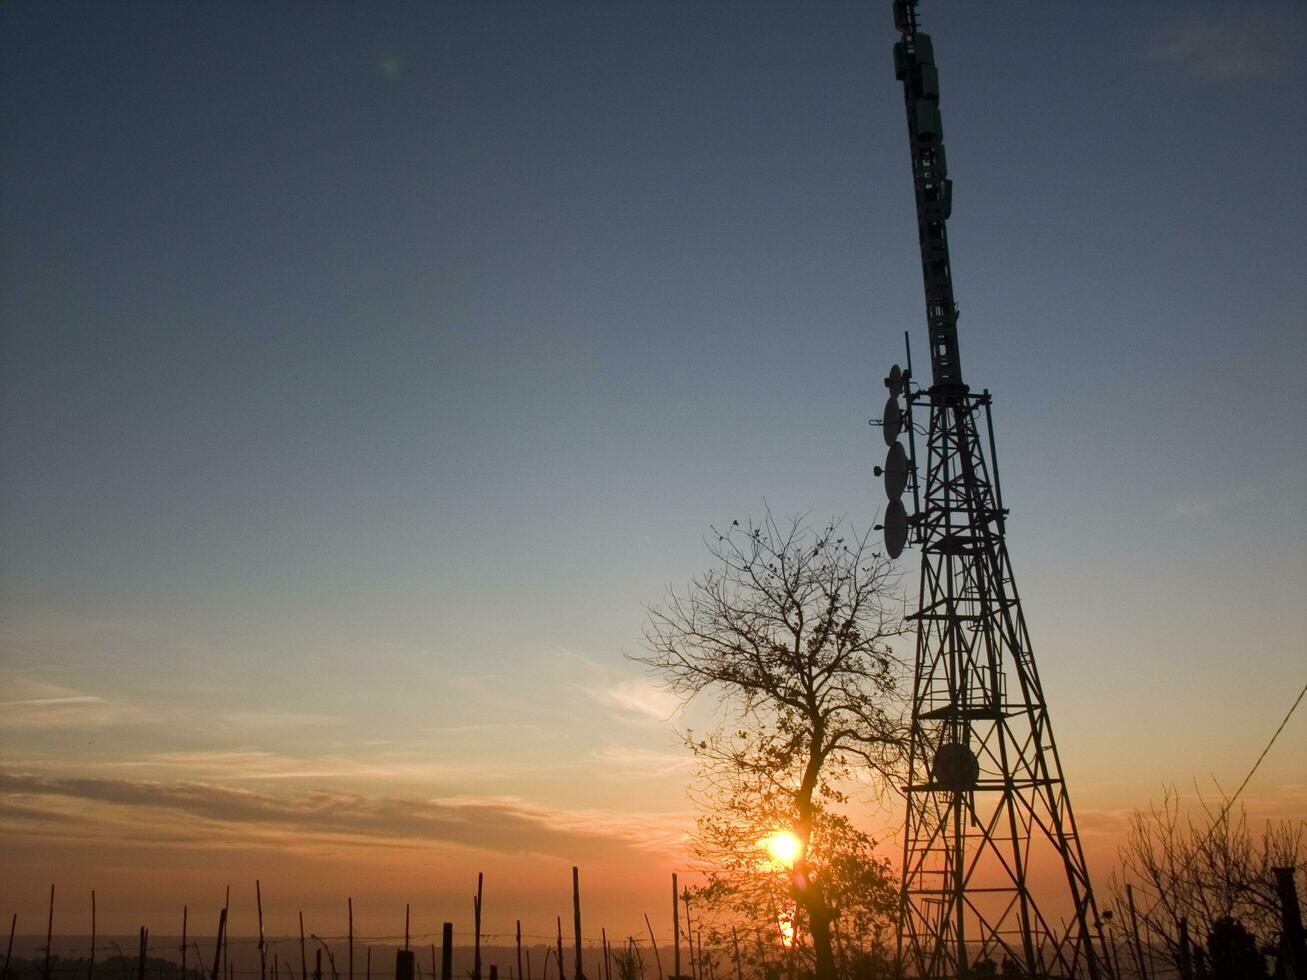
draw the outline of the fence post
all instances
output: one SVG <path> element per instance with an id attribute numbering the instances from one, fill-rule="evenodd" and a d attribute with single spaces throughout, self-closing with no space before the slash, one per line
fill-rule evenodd
<path id="1" fill-rule="evenodd" d="M 227 916 L 227 908 L 223 906 L 220 913 L 211 980 L 218 980 L 221 969 L 223 948 Z"/>
<path id="2" fill-rule="evenodd" d="M 672 879 L 673 917 L 674 945 L 674 968 L 673 975 L 678 980 L 681 976 L 680 935 L 679 920 L 679 905 L 678 882 L 677 874 L 673 872 Z"/>
<path id="3" fill-rule="evenodd" d="M 45 948 L 45 953 L 43 977 L 47 980 L 50 980 L 50 968 L 52 932 L 54 904 L 54 891 L 55 887 L 53 883 L 50 888 L 49 911 L 47 934 L 47 942 Z"/>
<path id="4" fill-rule="evenodd" d="M 11 927 L 3 970 L 0 974 L 0 980 L 7 980 L 7 976 L 11 957 L 16 925 L 17 913 L 14 912 L 11 921 Z"/>
<path id="5" fill-rule="evenodd" d="M 582 942 L 581 910 L 579 888 L 579 868 L 573 865 L 572 871 L 575 950 L 575 980 L 585 980 L 584 973 Z"/>
<path id="6" fill-rule="evenodd" d="M 483 873 L 478 872 L 478 878 L 477 891 L 474 904 L 474 957 L 473 980 L 482 980 L 481 937 Z"/>

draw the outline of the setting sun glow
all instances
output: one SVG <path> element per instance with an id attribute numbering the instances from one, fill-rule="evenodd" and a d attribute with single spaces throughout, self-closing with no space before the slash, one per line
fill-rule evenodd
<path id="1" fill-rule="evenodd" d="M 775 863 L 791 868 L 802 852 L 802 845 L 799 839 L 790 831 L 782 830 L 774 833 L 760 842 Z"/>

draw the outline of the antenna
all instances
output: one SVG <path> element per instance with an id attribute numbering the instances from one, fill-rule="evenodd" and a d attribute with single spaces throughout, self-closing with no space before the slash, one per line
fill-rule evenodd
<path id="1" fill-rule="evenodd" d="M 890 448 L 883 468 L 885 491 L 888 498 L 892 501 L 898 500 L 902 495 L 907 483 L 908 475 L 908 464 L 907 455 L 902 444 L 896 441 Z"/>
<path id="2" fill-rule="evenodd" d="M 911 532 L 920 549 L 920 606 L 911 617 L 917 628 L 900 905 L 898 964 L 902 977 L 941 980 L 996 974 L 1086 980 L 1109 976 L 1096 905 L 1006 544 L 988 392 L 974 396 L 963 381 L 947 233 L 953 195 L 944 153 L 938 69 L 930 36 L 918 30 L 917 0 L 893 0 L 894 22 L 902 37 L 893 48 L 895 76 L 903 83 L 928 331 L 931 385 L 923 391 L 896 365 L 885 380 L 890 395 L 880 420 L 888 455 L 880 468 L 889 500 L 882 529 L 888 555 L 899 557 Z M 918 470 L 913 415 L 917 405 L 929 412 L 924 465 Z M 908 516 L 902 497 L 911 477 L 914 513 Z M 897 437 L 907 428 L 911 461 Z"/>

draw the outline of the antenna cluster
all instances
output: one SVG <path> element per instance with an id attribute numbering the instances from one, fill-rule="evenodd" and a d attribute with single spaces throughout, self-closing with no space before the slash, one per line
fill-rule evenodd
<path id="1" fill-rule="evenodd" d="M 915 497 L 917 492 L 916 481 L 915 450 L 910 457 L 899 437 L 906 431 L 911 441 L 912 435 L 911 405 L 912 399 L 908 387 L 912 373 L 894 364 L 884 382 L 889 392 L 880 423 L 884 441 L 888 448 L 884 465 L 873 468 L 875 475 L 882 478 L 888 501 L 883 525 L 877 525 L 877 529 L 883 530 L 886 549 L 891 558 L 899 558 L 906 544 L 911 521 L 901 498 L 911 478 Z M 899 398 L 904 397 L 906 408 L 900 405 Z"/>

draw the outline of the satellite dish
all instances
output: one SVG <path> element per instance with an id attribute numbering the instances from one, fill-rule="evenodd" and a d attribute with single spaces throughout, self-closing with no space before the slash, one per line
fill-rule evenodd
<path id="1" fill-rule="evenodd" d="M 979 762 L 968 745 L 958 742 L 946 742 L 939 747 L 935 754 L 932 765 L 932 775 L 935 782 L 942 789 L 953 792 L 962 792 L 974 789 L 979 777 Z"/>
<path id="2" fill-rule="evenodd" d="M 907 457 L 902 443 L 896 441 L 891 447 L 887 455 L 883 470 L 885 491 L 890 500 L 897 501 L 902 494 L 906 485 L 909 471 Z"/>
<path id="3" fill-rule="evenodd" d="M 903 429 L 903 412 L 899 407 L 895 397 L 891 396 L 887 401 L 884 409 L 882 421 L 882 432 L 885 443 L 888 446 L 892 446 Z"/>
<path id="4" fill-rule="evenodd" d="M 885 512 L 884 529 L 884 537 L 887 552 L 891 558 L 897 558 L 902 552 L 906 543 L 908 530 L 906 512 L 900 499 L 892 499 Z"/>
<path id="5" fill-rule="evenodd" d="M 885 380 L 891 397 L 896 398 L 902 393 L 903 387 L 903 373 L 899 365 L 895 364 L 891 368 L 888 376 Z"/>

